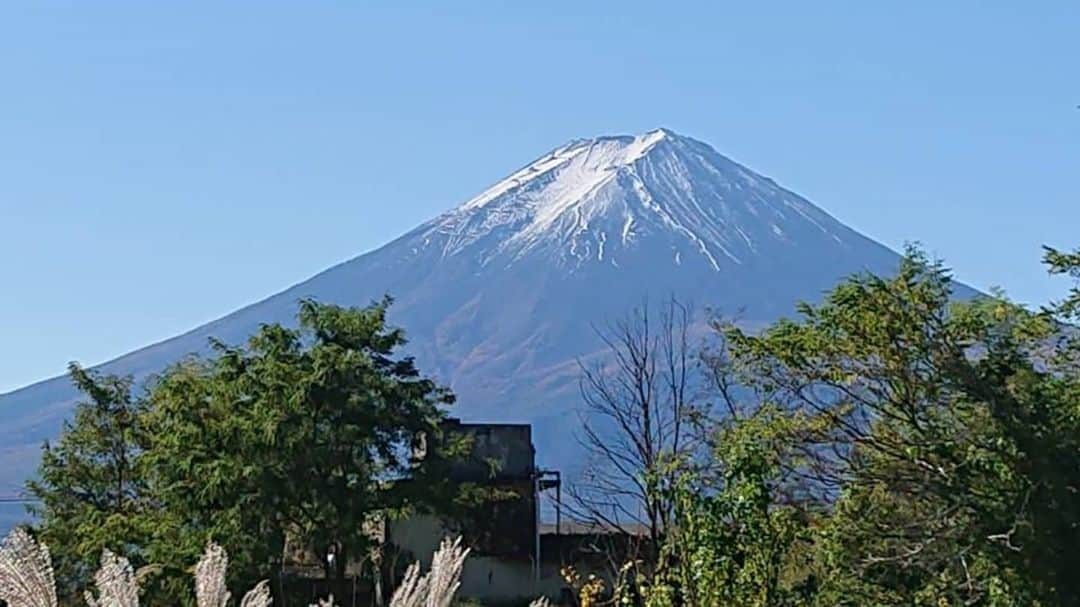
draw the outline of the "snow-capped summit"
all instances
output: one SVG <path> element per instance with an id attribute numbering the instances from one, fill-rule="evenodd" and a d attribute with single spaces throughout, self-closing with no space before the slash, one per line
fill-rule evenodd
<path id="1" fill-rule="evenodd" d="M 647 297 L 675 296 L 756 324 L 792 312 L 797 299 L 814 299 L 843 276 L 859 270 L 891 271 L 898 258 L 895 253 L 848 228 L 805 199 L 725 157 L 705 143 L 661 129 L 638 135 L 575 140 L 552 150 L 463 203 L 380 248 L 333 267 L 274 296 L 189 332 L 101 365 L 101 372 L 145 376 L 193 352 L 205 352 L 210 336 L 238 344 L 265 322 L 292 322 L 301 297 L 348 305 L 363 305 L 388 293 L 396 298 L 390 320 L 406 329 L 419 368 L 455 389 L 459 403 L 454 414 L 472 420 L 533 422 L 541 463 L 564 467 L 581 458 L 571 434 L 579 398 L 577 361 L 601 351 L 592 327 L 622 316 Z M 65 378 L 56 378 L 0 397 L 0 493 L 17 486 L 34 470 L 40 440 L 55 437 L 76 396 Z"/>
<path id="2" fill-rule="evenodd" d="M 651 237 L 663 240 L 662 250 L 653 251 L 677 265 L 695 259 L 716 271 L 769 249 L 772 243 L 789 244 L 793 238 L 831 240 L 842 244 L 843 229 L 829 229 L 836 221 L 806 201 L 723 156 L 707 145 L 664 128 L 633 136 L 617 136 L 573 141 L 549 152 L 423 228 L 425 246 L 439 246 L 443 256 L 470 255 L 481 265 L 496 263 L 508 266 L 530 254 L 543 254 L 562 265 L 574 267 L 590 261 L 618 265 L 628 252 Z"/>

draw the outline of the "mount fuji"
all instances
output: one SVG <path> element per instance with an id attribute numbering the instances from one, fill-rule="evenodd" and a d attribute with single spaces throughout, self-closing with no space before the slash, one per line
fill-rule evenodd
<path id="1" fill-rule="evenodd" d="M 388 293 L 395 298 L 390 321 L 405 328 L 420 369 L 452 387 L 459 397 L 452 414 L 472 421 L 533 422 L 540 463 L 559 468 L 579 458 L 572 435 L 579 394 L 577 360 L 601 351 L 592 327 L 623 315 L 646 298 L 676 297 L 737 316 L 746 323 L 764 323 L 793 312 L 797 300 L 815 300 L 841 277 L 859 271 L 891 272 L 899 259 L 895 252 L 848 228 L 809 201 L 724 156 L 705 143 L 662 129 L 635 136 L 616 136 L 572 141 L 548 152 L 470 200 L 377 249 L 329 269 L 278 294 L 179 336 L 141 349 L 99 366 L 102 372 L 146 377 L 192 352 L 205 352 L 210 336 L 239 344 L 263 322 L 293 323 L 297 300 L 307 297 L 338 304 L 364 305 Z M 78 396 L 62 376 L 0 396 L 0 494 L 12 494 L 35 469 L 41 441 L 56 437 Z"/>

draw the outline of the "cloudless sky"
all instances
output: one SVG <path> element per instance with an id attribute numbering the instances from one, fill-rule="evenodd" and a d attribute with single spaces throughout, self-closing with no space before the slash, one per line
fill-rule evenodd
<path id="1" fill-rule="evenodd" d="M 1065 283 L 1048 278 L 1039 263 L 1040 245 L 1080 246 L 1080 2 L 934 1 L 881 2 L 279 2 L 11 1 L 0 2 L 0 393 L 60 373 L 69 359 L 94 364 L 197 326 L 379 245 L 466 199 L 567 139 L 668 127 L 703 141 L 814 202 L 850 226 L 894 248 L 915 239 L 946 260 L 958 277 L 981 289 L 997 284 L 1021 301 L 1039 303 L 1064 293 Z"/>

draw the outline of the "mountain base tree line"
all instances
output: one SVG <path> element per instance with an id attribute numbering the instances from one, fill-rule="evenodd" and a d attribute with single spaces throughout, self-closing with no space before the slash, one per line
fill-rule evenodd
<path id="1" fill-rule="evenodd" d="M 665 398 L 666 411 L 710 412 L 698 441 L 685 441 L 683 450 L 661 449 L 646 458 L 603 450 L 589 476 L 625 472 L 628 461 L 647 492 L 629 492 L 639 514 L 656 507 L 671 514 L 656 547 L 579 587 L 581 604 L 667 606 L 1055 606 L 1080 605 L 1080 378 L 1080 285 L 1063 301 L 1032 311 L 998 296 L 954 302 L 946 269 L 910 248 L 894 276 L 857 275 L 839 284 L 817 305 L 801 304 L 796 317 L 751 334 L 727 322 L 713 322 L 714 336 L 699 359 L 699 385 L 709 384 L 698 404 Z M 1080 254 L 1046 250 L 1049 272 L 1080 280 Z M 602 386 L 631 385 L 654 367 L 640 354 L 630 370 L 618 365 Z M 622 400 L 623 419 L 657 418 L 656 399 L 635 397 Z M 665 361 L 671 338 L 662 336 L 645 349 Z M 617 341 L 612 351 L 620 361 L 643 348 Z M 582 387 L 594 399 L 604 394 L 587 375 Z M 583 499 L 585 510 L 597 504 L 594 494 Z"/>
<path id="2" fill-rule="evenodd" d="M 605 334 L 614 364 L 584 370 L 586 473 L 572 493 L 578 517 L 640 540 L 641 550 L 624 551 L 609 572 L 566 573 L 581 606 L 701 607 L 724 606 L 1080 606 L 1080 285 L 1064 299 L 1033 311 L 998 295 L 954 301 L 949 274 L 942 266 L 911 248 L 893 276 L 858 275 L 841 282 L 818 304 L 801 304 L 797 316 L 752 333 L 716 319 L 701 351 L 689 345 L 689 309 L 672 300 L 653 329 L 644 310 Z M 298 330 L 267 324 L 243 348 L 216 343 L 214 357 L 187 359 L 151 381 L 144 395 L 133 397 L 131 381 L 71 368 L 72 379 L 87 397 L 55 446 L 46 444 L 41 470 L 29 490 L 42 501 L 33 535 L 51 548 L 60 604 L 76 604 L 93 580 L 104 551 L 140 572 L 141 604 L 195 604 L 189 568 L 210 542 L 226 547 L 233 558 L 225 583 L 237 591 L 281 574 L 287 540 L 337 557 L 325 574 L 340 578 L 348 561 L 374 563 L 377 546 L 366 531 L 374 519 L 445 510 L 485 498 L 477 488 L 450 486 L 444 467 L 468 447 L 460 444 L 420 461 L 409 457 L 416 437 L 436 432 L 453 396 L 396 353 L 405 335 L 386 326 L 387 299 L 364 309 L 301 303 Z M 1046 250 L 1049 271 L 1080 281 L 1080 254 Z M 636 518 L 646 534 L 625 525 Z"/>

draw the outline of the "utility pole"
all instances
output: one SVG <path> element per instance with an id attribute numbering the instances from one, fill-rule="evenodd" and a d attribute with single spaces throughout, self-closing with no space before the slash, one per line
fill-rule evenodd
<path id="1" fill-rule="evenodd" d="M 537 489 L 538 493 L 554 488 L 556 492 L 555 510 L 556 512 L 556 534 L 561 536 L 561 508 L 562 504 L 561 497 L 561 472 L 557 470 L 538 470 L 538 485 Z"/>
<path id="2" fill-rule="evenodd" d="M 556 535 L 561 534 L 561 473 L 556 470 L 535 469 L 533 476 L 533 497 L 535 535 L 534 540 L 534 581 L 538 586 L 542 575 L 541 561 L 541 518 L 540 497 L 542 492 L 554 488 L 556 492 Z"/>
<path id="3" fill-rule="evenodd" d="M 533 489 L 534 497 L 533 501 L 534 515 L 534 527 L 535 531 L 534 538 L 534 556 L 533 560 L 535 589 L 538 589 L 541 575 L 540 554 L 541 547 L 540 540 L 541 533 L 540 524 L 540 505 L 539 501 L 540 493 L 540 470 L 533 475 Z"/>

